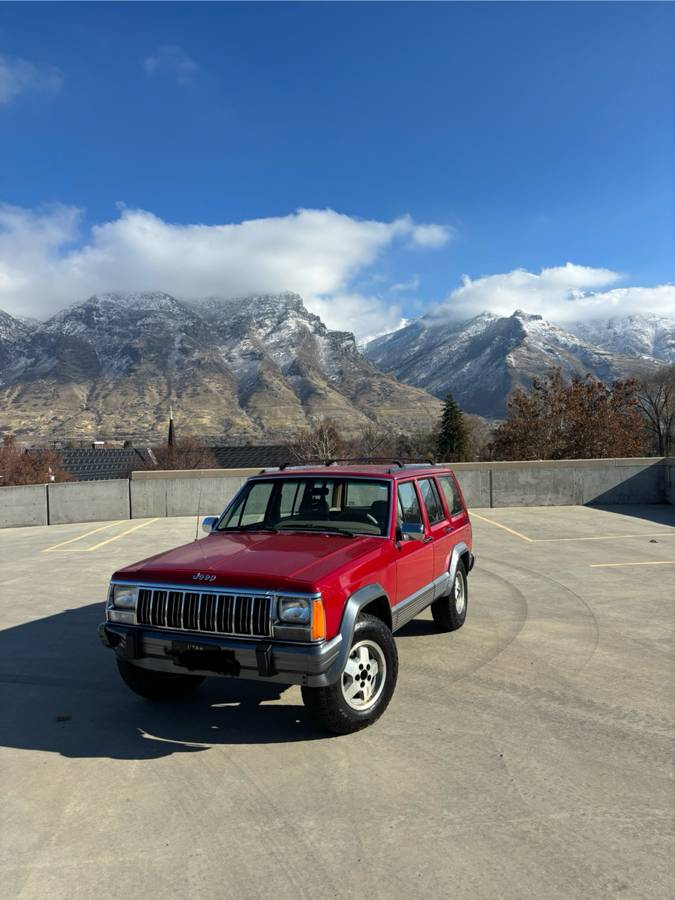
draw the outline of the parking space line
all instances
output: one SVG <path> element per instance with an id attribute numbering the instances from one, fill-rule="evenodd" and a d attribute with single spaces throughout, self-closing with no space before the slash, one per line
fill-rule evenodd
<path id="1" fill-rule="evenodd" d="M 89 553 L 109 543 L 127 535 L 159 520 L 159 517 L 157 517 L 141 523 L 99 543 L 87 549 Z"/>
<path id="2" fill-rule="evenodd" d="M 158 521 L 158 517 L 143 522 L 132 527 L 112 537 L 102 541 L 90 547 L 69 547 L 65 549 L 58 549 L 63 546 L 60 544 L 48 549 L 55 552 L 66 553 L 79 553 L 92 552 L 109 543 L 119 539 L 139 529 Z M 104 529 L 97 529 L 80 537 L 85 537 Z M 121 524 L 121 522 L 117 522 L 116 524 Z M 71 543 L 71 541 L 63 543 Z"/>
<path id="3" fill-rule="evenodd" d="M 470 515 L 472 519 L 476 518 L 489 523 L 510 533 L 527 542 L 535 542 L 533 539 L 521 533 L 502 524 L 471 511 Z"/>
<path id="4" fill-rule="evenodd" d="M 664 537 L 675 536 L 675 528 L 668 531 L 652 532 L 645 532 L 637 534 L 601 535 L 573 537 L 569 537 L 542 539 L 534 539 L 534 542 L 555 542 L 578 541 L 603 540 L 609 540 L 659 536 Z M 666 529 L 670 526 L 664 526 Z"/>
<path id="5" fill-rule="evenodd" d="M 77 541 L 99 532 L 110 528 L 120 524 L 123 520 L 119 520 L 109 524 L 96 528 L 86 533 L 61 542 L 45 549 L 41 552 L 48 552 Z"/>
<path id="6" fill-rule="evenodd" d="M 590 564 L 589 567 L 594 568 L 627 567 L 634 566 L 647 566 L 670 565 L 675 565 L 675 560 L 668 560 L 662 561 L 644 561 L 628 562 L 614 563 L 594 564 Z"/>

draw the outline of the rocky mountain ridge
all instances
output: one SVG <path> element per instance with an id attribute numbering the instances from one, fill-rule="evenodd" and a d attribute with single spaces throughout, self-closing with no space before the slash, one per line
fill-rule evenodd
<path id="1" fill-rule="evenodd" d="M 399 330 L 370 342 L 363 352 L 374 364 L 403 381 L 421 387 L 440 398 L 450 390 L 463 410 L 491 418 L 505 416 L 507 398 L 513 389 L 528 386 L 534 376 L 543 376 L 558 367 L 568 377 L 589 373 L 608 383 L 619 378 L 647 375 L 664 363 L 675 360 L 675 320 L 632 316 L 632 322 L 620 324 L 585 323 L 575 326 L 576 333 L 518 309 L 511 316 L 498 316 L 487 311 L 465 322 L 459 322 L 433 311 Z"/>
<path id="2" fill-rule="evenodd" d="M 673 310 L 673 317 L 669 318 L 649 313 L 572 323 L 568 328 L 570 332 L 588 342 L 607 350 L 629 356 L 652 358 L 668 363 L 675 362 L 675 310 Z"/>
<path id="3" fill-rule="evenodd" d="M 359 353 L 352 333 L 330 331 L 296 294 L 260 295 L 234 299 L 208 298 L 188 303 L 162 292 L 102 293 L 63 310 L 44 323 L 27 322 L 0 313 L 0 428 L 24 436 L 112 435 L 147 438 L 164 434 L 170 404 L 181 432 L 209 436 L 226 436 L 229 442 L 291 440 L 301 429 L 330 416 L 346 434 L 355 435 L 370 423 L 398 431 L 427 427 L 440 411 L 440 402 L 422 390 L 401 383 L 378 370 Z"/>

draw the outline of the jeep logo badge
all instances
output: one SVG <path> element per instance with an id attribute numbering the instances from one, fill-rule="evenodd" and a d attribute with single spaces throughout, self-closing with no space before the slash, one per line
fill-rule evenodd
<path id="1" fill-rule="evenodd" d="M 216 580 L 216 575 L 203 574 L 199 572 L 192 576 L 192 580 L 199 581 L 203 581 L 212 582 Z"/>

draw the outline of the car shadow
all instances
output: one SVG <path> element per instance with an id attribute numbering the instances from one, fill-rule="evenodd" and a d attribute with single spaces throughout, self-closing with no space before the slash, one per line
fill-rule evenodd
<path id="1" fill-rule="evenodd" d="M 650 505 L 628 504 L 598 504 L 594 503 L 591 508 L 628 517 L 644 520 L 659 525 L 667 525 L 675 528 L 675 506 L 668 504 Z"/>
<path id="2" fill-rule="evenodd" d="M 438 635 L 441 633 L 437 625 L 430 619 L 424 619 L 416 618 L 409 622 L 399 630 L 395 634 L 396 639 L 408 637 L 416 637 L 428 635 Z"/>
<path id="3" fill-rule="evenodd" d="M 116 668 L 114 654 L 100 644 L 96 629 L 103 616 L 103 605 L 99 603 L 45 617 L 0 632 L 0 679 L 3 713 L 0 731 L 0 745 L 58 753 L 73 758 L 153 759 L 179 752 L 202 752 L 213 745 L 262 744 L 324 739 L 332 737 L 312 726 L 304 707 L 294 699 L 279 703 L 289 689 L 284 685 L 224 678 L 210 678 L 191 696 L 175 701 L 153 703 L 135 695 L 123 684 Z"/>

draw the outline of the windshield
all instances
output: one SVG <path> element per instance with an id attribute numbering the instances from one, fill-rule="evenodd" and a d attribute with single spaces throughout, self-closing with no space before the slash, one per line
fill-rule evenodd
<path id="1" fill-rule="evenodd" d="M 347 535 L 362 534 L 386 536 L 389 528 L 389 482 L 365 479 L 310 476 L 298 476 L 286 479 L 253 480 L 249 483 L 219 524 L 218 530 L 295 530 L 337 533 Z"/>

